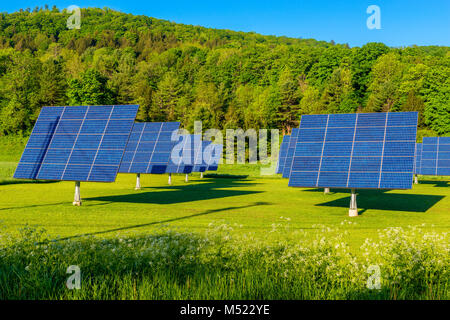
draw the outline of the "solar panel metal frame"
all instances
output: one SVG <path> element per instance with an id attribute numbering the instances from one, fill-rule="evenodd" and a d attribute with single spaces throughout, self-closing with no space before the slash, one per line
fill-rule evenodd
<path id="1" fill-rule="evenodd" d="M 284 135 L 283 138 L 280 148 L 279 153 L 276 170 L 277 175 L 278 174 L 282 174 L 286 159 L 288 147 L 289 147 L 290 135 Z"/>
<path id="2" fill-rule="evenodd" d="M 284 178 L 289 178 L 292 166 L 293 158 L 299 133 L 299 128 L 293 128 L 291 132 L 288 149 L 287 152 L 285 162 L 283 169 L 282 176 Z"/>
<path id="3" fill-rule="evenodd" d="M 421 174 L 421 165 L 422 147 L 422 143 L 416 143 L 415 150 L 414 170 L 414 174 Z"/>
<path id="4" fill-rule="evenodd" d="M 107 106 L 75 106 L 43 107 L 36 122 L 13 177 L 20 179 L 66 181 L 114 182 L 124 153 L 139 106 L 135 105 L 111 105 Z"/>
<path id="5" fill-rule="evenodd" d="M 421 171 L 422 176 L 423 175 L 450 176 L 450 137 L 424 137 L 422 143 Z"/>
<path id="6" fill-rule="evenodd" d="M 291 173 L 289 179 L 289 186 L 300 187 L 323 187 L 361 189 L 412 189 L 415 144 L 417 131 L 417 112 L 389 112 L 387 113 L 372 113 L 313 115 L 302 116 L 299 136 L 295 150 Z"/>
<path id="7" fill-rule="evenodd" d="M 130 136 L 119 171 L 120 173 L 165 174 L 167 169 L 171 155 L 172 150 L 176 142 L 171 139 L 174 131 L 178 132 L 180 124 L 179 122 L 138 122 L 134 124 L 133 130 Z"/>

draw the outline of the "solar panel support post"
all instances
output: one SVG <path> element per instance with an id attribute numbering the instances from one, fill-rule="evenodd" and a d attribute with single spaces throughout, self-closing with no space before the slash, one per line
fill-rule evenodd
<path id="1" fill-rule="evenodd" d="M 324 188 L 324 194 L 329 194 L 330 192 L 330 188 Z"/>
<path id="2" fill-rule="evenodd" d="M 200 173 L 200 177 L 202 180 L 203 176 L 203 172 Z"/>
<path id="3" fill-rule="evenodd" d="M 188 174 L 186 174 L 185 177 L 185 182 L 188 182 L 189 180 Z"/>
<path id="4" fill-rule="evenodd" d="M 75 191 L 73 205 L 76 206 L 81 206 L 81 200 L 80 187 L 80 183 L 81 182 L 77 181 L 75 183 Z"/>
<path id="5" fill-rule="evenodd" d="M 416 173 L 414 176 L 414 184 L 418 184 L 418 176 Z"/>
<path id="6" fill-rule="evenodd" d="M 171 185 L 172 183 L 172 177 L 170 172 L 168 175 L 168 184 Z"/>
<path id="7" fill-rule="evenodd" d="M 136 178 L 136 183 L 135 190 L 140 190 L 141 188 L 140 177 L 140 173 L 137 173 Z"/>
<path id="8" fill-rule="evenodd" d="M 358 216 L 357 204 L 356 199 L 356 191 L 355 189 L 351 189 L 351 199 L 350 203 L 349 216 L 352 217 Z"/>

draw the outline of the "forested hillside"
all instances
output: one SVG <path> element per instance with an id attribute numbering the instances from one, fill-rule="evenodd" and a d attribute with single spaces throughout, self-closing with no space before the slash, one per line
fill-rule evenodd
<path id="1" fill-rule="evenodd" d="M 107 9 L 82 9 L 81 29 L 67 30 L 66 21 L 71 14 L 54 8 L 25 9 L 12 14 L 0 13 L 0 135 L 29 133 L 42 105 L 140 104 L 138 119 L 148 121 L 166 121 L 179 120 L 186 128 L 191 128 L 194 120 L 202 120 L 204 128 L 278 128 L 286 132 L 297 124 L 301 114 L 394 111 L 420 111 L 419 125 L 425 134 L 450 134 L 450 47 L 424 47 L 390 48 L 381 43 L 370 43 L 359 48 L 307 39 L 296 39 L 214 29 L 177 24 L 144 16 L 136 16 Z"/>

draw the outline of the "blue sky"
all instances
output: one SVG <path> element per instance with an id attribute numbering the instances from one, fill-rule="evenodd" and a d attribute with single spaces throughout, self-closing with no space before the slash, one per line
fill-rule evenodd
<path id="1" fill-rule="evenodd" d="M 429 45 L 450 45 L 450 0 L 289 0 L 242 0 L 238 1 L 234 0 L 223 1 L 219 0 L 200 0 L 182 1 L 178 0 L 162 1 L 73 0 L 67 1 L 14 0 L 2 3 L 0 11 L 14 12 L 21 8 L 40 6 L 45 4 L 56 5 L 61 9 L 73 4 L 82 7 L 109 7 L 126 13 L 141 14 L 180 23 L 240 31 L 254 31 L 260 34 L 307 38 L 329 41 L 333 40 L 338 43 L 347 43 L 351 46 L 360 46 L 368 42 L 383 42 L 390 46 Z M 365 12 L 369 5 L 378 5 L 381 11 L 381 29 L 369 30 L 365 24 L 370 15 Z"/>

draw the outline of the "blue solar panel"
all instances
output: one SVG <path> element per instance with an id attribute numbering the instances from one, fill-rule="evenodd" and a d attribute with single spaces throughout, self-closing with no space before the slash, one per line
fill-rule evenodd
<path id="1" fill-rule="evenodd" d="M 15 178 L 30 179 L 83 181 L 110 182 L 115 180 L 124 150 L 138 110 L 138 105 L 122 105 L 114 106 L 43 107 L 41 111 L 14 175 Z"/>
<path id="2" fill-rule="evenodd" d="M 210 141 L 201 141 L 201 135 L 193 135 L 194 137 L 194 166 L 192 172 L 205 172 L 208 166 L 203 155 L 203 150 L 212 142 Z"/>
<path id="3" fill-rule="evenodd" d="M 414 173 L 417 174 L 421 174 L 421 166 L 422 148 L 422 144 L 420 143 L 416 143 L 415 155 L 414 168 Z"/>
<path id="4" fill-rule="evenodd" d="M 447 176 L 450 175 L 450 137 L 424 137 L 422 145 L 421 170 L 421 175 L 443 175 Z"/>
<path id="5" fill-rule="evenodd" d="M 165 173 L 183 173 L 187 174 L 192 172 L 193 167 L 192 154 L 193 145 L 191 135 L 187 134 L 178 135 L 178 140 L 175 141 L 175 145 L 172 151 L 171 157 L 167 168 Z"/>
<path id="6" fill-rule="evenodd" d="M 385 189 L 411 189 L 412 182 L 418 112 L 399 112 L 395 113 L 375 113 L 312 115 L 306 115 L 302 116 L 289 179 L 289 186 L 304 187 L 364 188 Z"/>
<path id="7" fill-rule="evenodd" d="M 278 160 L 277 164 L 276 173 L 279 174 L 283 172 L 284 167 L 286 159 L 288 148 L 289 147 L 290 135 L 285 135 L 283 138 L 280 148 Z"/>
<path id="8" fill-rule="evenodd" d="M 205 148 L 204 153 L 204 155 L 207 166 L 206 171 L 217 171 L 220 160 L 222 156 L 223 149 L 223 145 L 221 144 L 217 144 L 211 143 Z"/>
<path id="9" fill-rule="evenodd" d="M 285 178 L 289 178 L 291 170 L 294 153 L 297 141 L 299 134 L 301 134 L 299 129 L 297 128 L 293 128 L 291 134 L 289 141 L 288 149 L 287 151 L 285 163 L 283 168 L 282 177 Z"/>
<path id="10" fill-rule="evenodd" d="M 135 123 L 128 142 L 126 148 L 119 171 L 121 173 L 136 173 L 159 174 L 166 173 L 173 148 L 177 141 L 172 139 L 172 135 L 177 138 L 180 122 L 147 122 L 145 123 Z"/>

